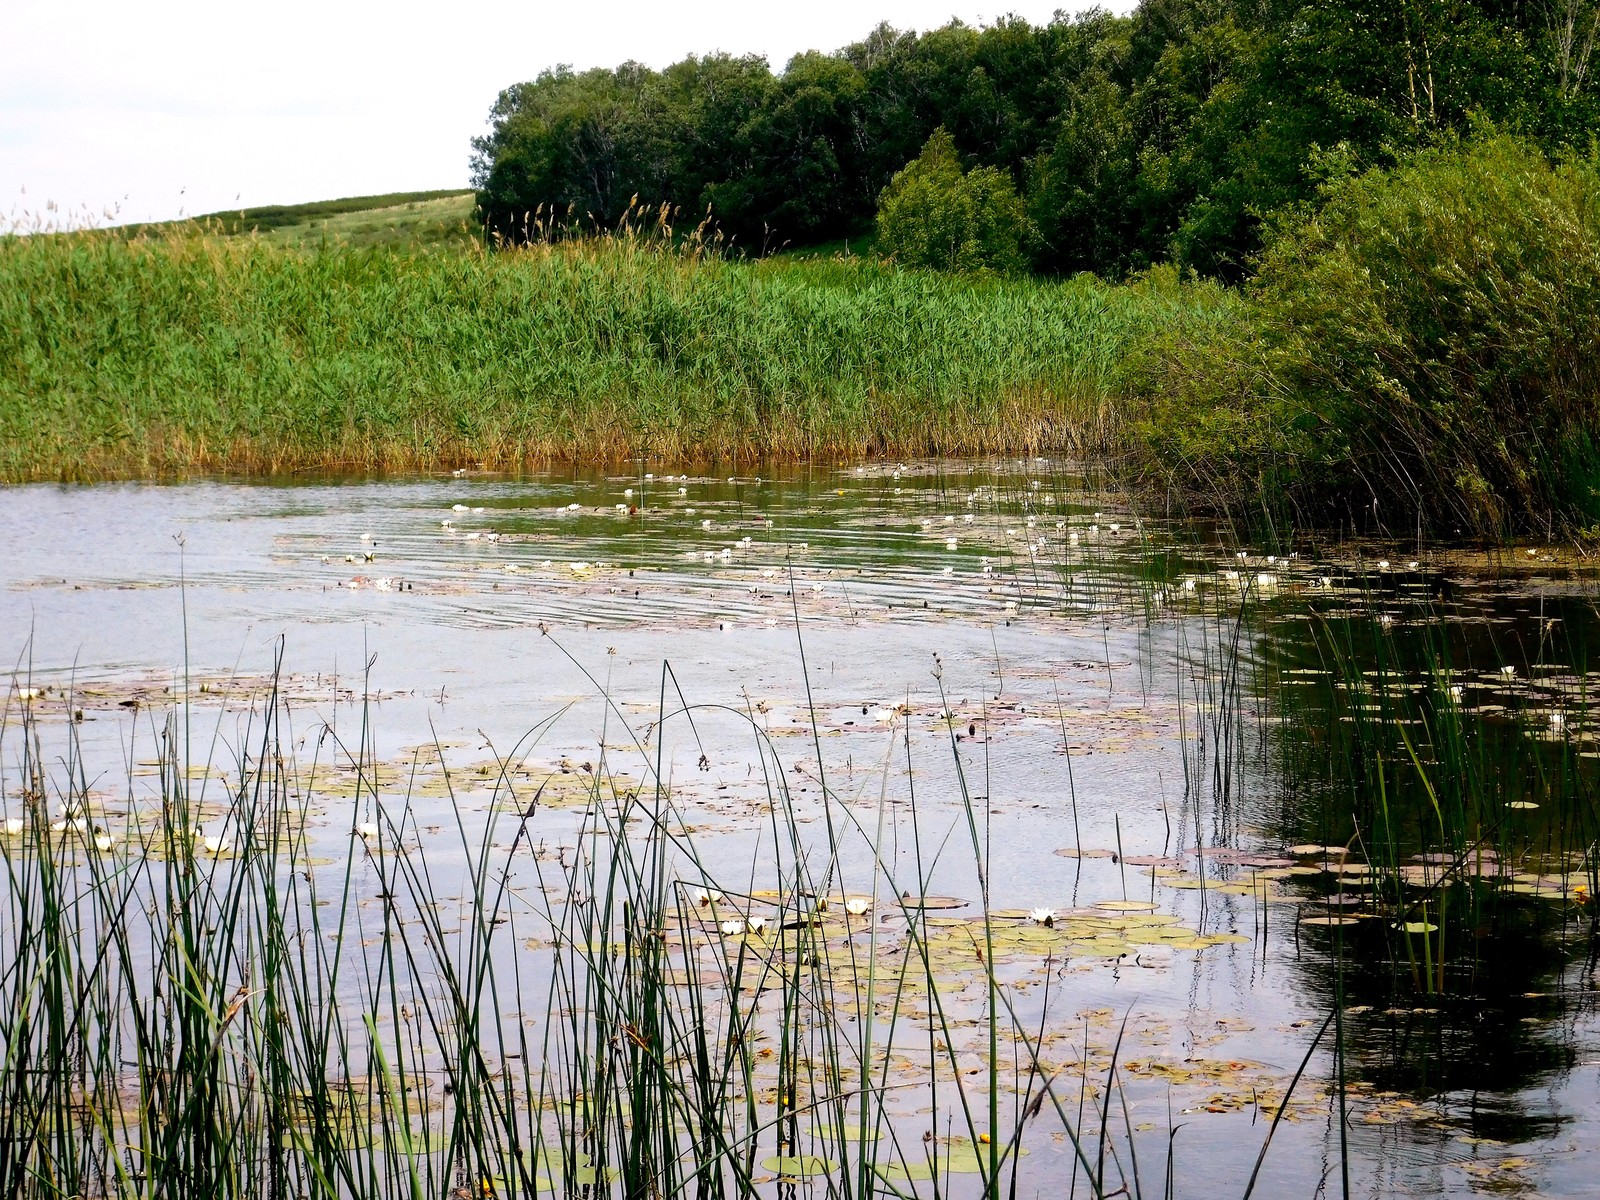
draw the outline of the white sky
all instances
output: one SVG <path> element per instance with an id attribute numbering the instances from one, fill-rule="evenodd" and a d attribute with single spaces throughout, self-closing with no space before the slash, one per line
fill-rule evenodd
<path id="1" fill-rule="evenodd" d="M 205 0 L 4 0 L 0 22 L 0 228 L 23 214 L 46 214 L 60 223 L 146 220 L 246 206 L 468 185 L 469 139 L 482 131 L 497 91 L 560 62 L 583 68 L 634 59 L 659 68 L 692 52 L 765 53 L 776 70 L 797 50 L 831 50 L 860 38 L 882 19 L 900 28 L 927 30 L 957 16 L 972 25 L 1008 11 L 1043 24 L 1057 7 L 1088 7 L 1070 0 L 1016 0 L 1002 8 L 990 0 L 816 0 L 809 4 L 737 3 L 727 0 L 602 0 L 598 3 L 447 4 L 412 0 Z"/>

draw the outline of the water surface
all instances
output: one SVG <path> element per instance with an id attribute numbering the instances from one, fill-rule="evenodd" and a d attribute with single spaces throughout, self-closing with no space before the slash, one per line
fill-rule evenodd
<path id="1" fill-rule="evenodd" d="M 1354 1194 L 1591 1193 L 1599 1040 L 1584 880 L 1592 874 L 1587 642 L 1596 622 L 1594 571 L 1567 553 L 1536 545 L 1494 556 L 1412 543 L 1241 545 L 1214 528 L 1168 522 L 1104 497 L 1059 463 L 1016 461 L 809 468 L 727 478 L 638 470 L 626 474 L 9 488 L 1 516 L 0 621 L 11 657 L 9 725 L 26 702 L 55 738 L 76 731 L 106 813 L 130 817 L 151 800 L 151 764 L 170 715 L 218 804 L 276 670 L 298 752 L 323 764 L 312 832 L 332 860 L 362 851 L 349 832 L 374 814 L 348 766 L 359 750 L 406 793 L 431 862 L 463 861 L 465 851 L 437 831 L 501 820 L 540 793 L 534 832 L 552 855 L 576 837 L 597 775 L 668 787 L 707 864 L 768 886 L 838 825 L 839 862 L 825 868 L 845 889 L 879 864 L 966 904 L 944 929 L 982 902 L 966 814 L 978 814 L 991 908 L 1029 930 L 1023 911 L 1153 913 L 1136 930 L 1015 953 L 1016 1001 L 1057 1069 L 1105 1071 L 1117 1035 L 1134 1142 L 1154 1164 L 1172 1147 L 1178 1196 L 1241 1194 L 1280 1098 L 1326 1014 L 1343 1001 L 1344 1124 L 1329 1041 L 1313 1053 L 1264 1165 L 1256 1195 L 1340 1195 L 1344 1156 Z M 1440 912 L 1424 877 L 1443 844 L 1420 783 L 1446 722 L 1481 769 L 1471 841 L 1493 867 L 1472 876 L 1485 895 Z M 1403 914 L 1339 864 L 1383 858 L 1418 874 Z M 1060 1139 L 1042 1130 L 1023 1171 L 1037 1194 L 1058 1194 L 1072 1167 Z M 1437 972 L 1397 925 L 1433 914 L 1450 941 Z M 777 770 L 811 848 L 782 846 L 771 818 Z M 943 1120 L 939 1104 L 912 1094 L 897 1111 L 909 1127 Z M 949 1001 L 966 1013 L 983 1000 L 952 964 Z"/>

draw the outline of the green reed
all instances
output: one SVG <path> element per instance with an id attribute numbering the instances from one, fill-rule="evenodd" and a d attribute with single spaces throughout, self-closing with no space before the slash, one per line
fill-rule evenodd
<path id="1" fill-rule="evenodd" d="M 407 253 L 334 244 L 287 250 L 263 238 L 174 233 L 130 239 L 105 231 L 0 239 L 0 479 L 76 479 L 199 471 L 383 470 L 611 459 L 645 453 L 689 459 L 964 453 L 1045 449 L 1101 450 L 1115 439 L 1112 378 L 1129 345 L 1182 314 L 1223 311 L 1223 293 L 1163 276 L 1118 288 L 1085 277 L 1065 282 L 977 280 L 903 271 L 863 260 L 739 262 L 692 241 L 647 231 L 489 251 L 473 245 Z"/>
<path id="2" fill-rule="evenodd" d="M 985 1069 L 968 1075 L 920 901 L 937 863 L 961 843 L 925 844 L 909 733 L 900 739 L 904 767 L 885 765 L 873 814 L 825 789 L 828 832 L 817 844 L 754 713 L 746 714 L 768 785 L 770 825 L 743 878 L 713 869 L 689 829 L 664 769 L 665 739 L 692 731 L 696 712 L 664 672 L 660 712 L 643 738 L 609 699 L 601 746 L 623 741 L 654 749 L 642 782 L 623 782 L 602 753 L 572 843 L 557 855 L 535 834 L 544 788 L 521 782 L 514 766 L 549 727 L 543 722 L 498 758 L 494 817 L 480 824 L 449 796 L 455 826 L 423 832 L 409 786 L 379 771 L 367 710 L 353 733 L 322 725 L 297 731 L 276 691 L 242 714 L 227 783 L 218 785 L 221 724 L 198 756 L 186 706 L 150 723 L 129 757 L 125 795 L 109 802 L 98 769 L 84 762 L 73 722 L 55 728 L 8 707 L 0 736 L 16 768 L 3 779 L 3 816 L 23 824 L 4 838 L 4 904 L 0 917 L 0 1189 L 36 1197 L 643 1195 L 745 1196 L 776 1180 L 826 1196 L 1013 1194 L 1026 1141 L 1063 1132 L 1088 1196 L 1145 1195 L 1115 1060 L 1103 1082 L 1049 1068 L 996 972 L 987 878 L 988 826 L 960 779 L 955 811 L 984 915 L 971 937 L 984 977 Z M 940 1137 L 908 1136 L 893 1101 L 908 1085 L 895 1063 L 919 1062 Z M 886 854 L 889 784 L 903 768 L 915 867 L 902 872 Z M 332 769 L 355 772 L 354 792 L 315 838 L 320 783 Z M 155 757 L 155 799 L 136 795 L 133 769 L 140 754 Z M 884 911 L 904 933 L 899 955 L 881 954 Z M 1100 1088 L 1086 1127 L 1069 1096 Z M 851 838 L 871 849 L 866 866 L 844 867 Z M 749 912 L 772 905 L 763 927 Z M 858 915 L 849 896 L 872 898 Z"/>

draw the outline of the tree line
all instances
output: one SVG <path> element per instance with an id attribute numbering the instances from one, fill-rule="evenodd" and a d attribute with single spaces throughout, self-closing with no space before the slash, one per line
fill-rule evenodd
<path id="1" fill-rule="evenodd" d="M 1006 241 L 1004 267 L 1119 277 L 1165 260 L 1228 280 L 1244 275 L 1275 218 L 1305 208 L 1326 184 L 1486 127 L 1516 133 L 1555 157 L 1589 152 L 1600 125 L 1595 59 L 1599 0 L 1146 0 L 1125 18 L 1098 9 L 1038 26 L 1014 16 L 980 28 L 957 22 L 921 34 L 881 26 L 835 53 L 799 53 L 778 73 L 761 56 L 694 55 L 657 72 L 636 63 L 579 72 L 557 66 L 501 92 L 491 111 L 489 132 L 473 141 L 474 181 L 486 227 L 509 240 L 552 225 L 609 228 L 637 203 L 666 206 L 691 223 L 705 220 L 747 253 L 818 244 L 868 233 L 886 195 L 936 196 L 973 178 L 964 204 L 1000 208 L 984 226 Z"/>

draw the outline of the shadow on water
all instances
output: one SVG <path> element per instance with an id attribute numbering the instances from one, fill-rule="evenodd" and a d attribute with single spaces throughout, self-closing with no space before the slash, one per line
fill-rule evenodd
<path id="1" fill-rule="evenodd" d="M 1595 918 L 1597 731 L 1590 700 L 1597 682 L 1587 651 L 1600 629 L 1591 580 L 1575 570 L 1497 571 L 1494 562 L 1478 563 L 1479 573 L 1349 560 L 1309 568 L 1316 577 L 1291 606 L 1257 613 L 1248 650 L 1254 689 L 1270 719 L 1261 734 L 1250 787 L 1255 822 L 1271 843 L 1333 846 L 1296 862 L 1328 866 L 1293 879 L 1301 904 L 1295 964 L 1301 988 L 1330 1005 L 1343 996 L 1349 1072 L 1376 1087 L 1420 1100 L 1443 1098 L 1441 1113 L 1476 1137 L 1518 1142 L 1549 1138 L 1569 1120 L 1537 1102 L 1538 1089 L 1578 1068 L 1586 1056 L 1572 1034 L 1595 1015 Z M 1532 1092 L 1526 1105 L 1507 1098 Z"/>

